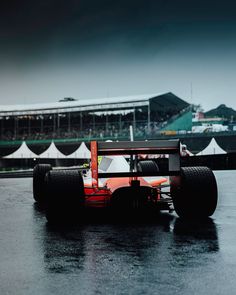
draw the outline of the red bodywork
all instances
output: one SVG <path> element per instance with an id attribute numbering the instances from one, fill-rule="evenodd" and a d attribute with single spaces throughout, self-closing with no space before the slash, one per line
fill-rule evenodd
<path id="1" fill-rule="evenodd" d="M 85 196 L 85 205 L 88 207 L 101 207 L 103 208 L 109 206 L 113 194 L 118 190 L 122 188 L 128 188 L 132 187 L 134 181 L 138 183 L 138 187 L 143 187 L 150 188 L 150 192 L 152 192 L 152 198 L 156 202 L 160 201 L 161 197 L 160 190 L 160 185 L 168 180 L 164 177 L 147 182 L 143 177 L 131 176 L 129 177 L 109 178 L 104 182 L 102 188 L 99 184 L 98 161 L 98 150 L 96 141 L 91 141 L 91 174 L 92 178 L 90 184 L 84 184 Z"/>

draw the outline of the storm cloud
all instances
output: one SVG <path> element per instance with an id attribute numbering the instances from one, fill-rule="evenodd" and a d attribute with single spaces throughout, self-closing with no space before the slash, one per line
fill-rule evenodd
<path id="1" fill-rule="evenodd" d="M 214 107 L 224 101 L 228 105 L 236 108 L 234 96 L 235 90 L 236 62 L 234 53 L 236 49 L 236 7 L 232 1 L 204 1 L 136 0 L 123 0 L 117 1 L 107 0 L 57 1 L 59 0 L 24 1 L 0 1 L 0 89 L 0 104 L 56 101 L 65 96 L 73 96 L 79 98 L 114 96 L 171 91 L 190 102 L 200 103 L 206 108 Z"/>

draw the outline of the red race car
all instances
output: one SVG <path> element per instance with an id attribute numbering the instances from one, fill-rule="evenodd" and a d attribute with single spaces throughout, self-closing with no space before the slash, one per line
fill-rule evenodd
<path id="1" fill-rule="evenodd" d="M 137 214 L 142 218 L 143 214 L 154 214 L 161 210 L 175 210 L 180 217 L 187 218 L 205 218 L 210 216 L 214 213 L 217 203 L 217 184 L 213 173 L 208 167 L 180 167 L 180 140 L 155 140 L 153 141 L 113 142 L 91 142 L 91 165 L 87 175 L 83 175 L 79 169 L 54 169 L 48 164 L 39 164 L 35 166 L 33 174 L 33 189 L 34 199 L 39 203 L 45 205 L 46 216 L 49 222 L 57 222 L 78 221 L 89 212 L 98 213 L 107 213 L 111 216 L 117 215 L 121 218 L 126 215 Z M 154 160 L 142 160 L 142 155 L 167 155 L 168 165 L 158 165 L 158 158 Z M 98 166 L 98 157 L 102 155 L 102 160 Z"/>

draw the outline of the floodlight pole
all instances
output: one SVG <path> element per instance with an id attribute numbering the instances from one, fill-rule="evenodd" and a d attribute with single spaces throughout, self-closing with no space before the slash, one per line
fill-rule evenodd
<path id="1" fill-rule="evenodd" d="M 136 110 L 134 106 L 133 113 L 133 125 L 134 133 L 136 130 L 136 116 L 135 112 Z"/>
<path id="2" fill-rule="evenodd" d="M 148 118 L 148 131 L 150 134 L 150 116 L 151 118 L 150 111 L 150 102 L 149 100 L 148 107 L 148 115 L 147 113 L 148 117 L 147 120 Z"/>
<path id="3" fill-rule="evenodd" d="M 130 157 L 130 172 L 135 172 L 133 171 L 138 172 L 136 171 L 137 169 L 137 155 L 135 155 L 131 154 Z M 133 127 L 134 126 L 130 125 L 130 141 L 133 142 L 134 140 L 134 136 Z M 129 181 L 130 183 L 131 184 L 133 180 L 137 180 L 137 177 L 130 177 Z"/>
<path id="4" fill-rule="evenodd" d="M 134 138 L 133 127 L 134 126 L 130 125 L 130 141 L 134 141 Z"/>

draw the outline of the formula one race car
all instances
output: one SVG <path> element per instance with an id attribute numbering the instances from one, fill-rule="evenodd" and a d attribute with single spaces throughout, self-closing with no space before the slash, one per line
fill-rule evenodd
<path id="1" fill-rule="evenodd" d="M 213 173 L 208 167 L 180 167 L 180 140 L 157 140 L 153 141 L 117 142 L 91 142 L 91 166 L 86 176 L 77 169 L 52 169 L 51 165 L 45 164 L 39 164 L 35 166 L 33 174 L 33 189 L 34 199 L 41 204 L 45 204 L 46 216 L 49 222 L 63 222 L 78 221 L 88 212 L 110 212 L 111 216 L 118 214 L 121 218 L 126 214 L 139 214 L 140 218 L 161 210 L 175 210 L 180 217 L 187 218 L 206 218 L 214 213 L 217 203 L 217 184 Z M 142 155 L 168 155 L 168 164 L 164 168 L 158 165 L 158 159 L 153 160 L 147 159 L 141 161 Z M 98 166 L 98 157 L 102 155 L 102 160 Z"/>

